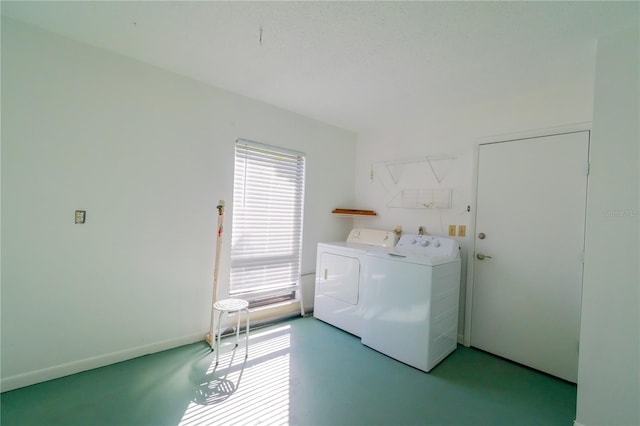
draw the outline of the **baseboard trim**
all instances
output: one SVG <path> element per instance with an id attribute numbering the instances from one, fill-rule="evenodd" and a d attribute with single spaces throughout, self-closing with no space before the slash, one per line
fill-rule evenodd
<path id="1" fill-rule="evenodd" d="M 0 392 L 4 392 L 93 369 L 154 353 L 205 340 L 208 331 L 203 332 L 127 349 L 45 368 L 0 379 Z M 300 316 L 300 301 L 293 301 L 262 308 L 252 309 L 251 314 L 252 327 L 295 316 Z"/>
<path id="2" fill-rule="evenodd" d="M 203 332 L 132 348 L 58 365 L 3 378 L 0 380 L 0 391 L 3 392 L 58 378 L 120 362 L 146 355 L 201 341 L 203 341 L 206 331 L 201 331 Z"/>

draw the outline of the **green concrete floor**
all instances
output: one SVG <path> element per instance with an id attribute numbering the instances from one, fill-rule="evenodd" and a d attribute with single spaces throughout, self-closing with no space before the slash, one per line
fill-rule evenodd
<path id="1" fill-rule="evenodd" d="M 576 386 L 479 351 L 461 346 L 428 374 L 393 360 L 361 344 L 359 339 L 311 317 L 293 320 L 258 329 L 251 333 L 249 358 L 245 362 L 243 342 L 235 351 L 232 346 L 233 338 L 224 338 L 219 365 L 215 369 L 215 357 L 204 342 L 174 349 L 8 392 L 1 394 L 1 425 L 33 425 L 244 425 L 248 424 L 341 425 L 572 425 L 575 415 Z"/>

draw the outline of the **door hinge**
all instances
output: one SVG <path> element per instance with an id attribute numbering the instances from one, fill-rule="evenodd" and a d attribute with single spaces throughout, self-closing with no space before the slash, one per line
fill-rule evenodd
<path id="1" fill-rule="evenodd" d="M 587 177 L 590 173 L 590 162 L 587 162 L 586 164 L 586 168 L 585 170 Z"/>

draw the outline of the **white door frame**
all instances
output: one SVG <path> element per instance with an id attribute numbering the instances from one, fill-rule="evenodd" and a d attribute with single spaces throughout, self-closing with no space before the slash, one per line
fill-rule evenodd
<path id="1" fill-rule="evenodd" d="M 480 146 L 487 144 L 556 135 L 585 131 L 591 131 L 592 126 L 592 122 L 583 122 L 574 124 L 507 134 L 502 134 L 478 138 L 474 147 L 474 154 L 472 176 L 473 180 L 472 185 L 472 212 L 469 225 L 470 246 L 467 255 L 467 277 L 465 299 L 464 329 L 463 342 L 464 346 L 471 347 L 472 320 L 471 316 L 472 310 L 474 279 L 474 263 L 473 258 L 475 254 L 476 244 L 475 232 L 476 233 L 478 179 L 479 163 L 479 154 Z"/>

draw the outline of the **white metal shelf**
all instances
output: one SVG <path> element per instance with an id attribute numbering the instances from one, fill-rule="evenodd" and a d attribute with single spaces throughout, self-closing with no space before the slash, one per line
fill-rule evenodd
<path id="1" fill-rule="evenodd" d="M 420 163 L 427 163 L 436 181 L 440 184 L 444 178 L 435 168 L 433 162 L 454 160 L 456 158 L 445 154 L 437 154 L 435 155 L 429 155 L 422 157 L 384 161 L 383 163 L 387 170 L 391 178 L 395 184 L 398 184 L 401 173 L 405 165 Z"/>

